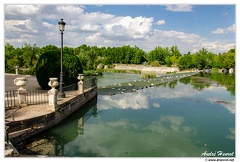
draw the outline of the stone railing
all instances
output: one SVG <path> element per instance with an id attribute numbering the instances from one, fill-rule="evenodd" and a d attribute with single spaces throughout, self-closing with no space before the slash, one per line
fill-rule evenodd
<path id="1" fill-rule="evenodd" d="M 22 107 L 32 105 L 42 105 L 50 107 L 48 108 L 55 111 L 55 109 L 58 103 L 58 91 L 56 88 L 59 84 L 57 80 L 59 79 L 57 78 L 49 78 L 49 80 L 48 85 L 52 88 L 48 91 L 38 90 L 32 90 L 30 91 L 24 88 L 27 85 L 28 81 L 25 77 L 19 77 L 14 80 L 14 84 L 19 87 L 19 89 L 12 91 L 5 91 L 5 108 L 18 107 Z M 96 77 L 88 79 L 89 80 L 84 81 L 84 75 L 80 73 L 78 77 L 79 81 L 77 84 L 74 84 L 77 89 L 69 89 L 76 91 L 75 95 L 80 95 L 84 93 L 84 90 L 88 89 L 92 87 L 97 86 L 97 79 Z"/>

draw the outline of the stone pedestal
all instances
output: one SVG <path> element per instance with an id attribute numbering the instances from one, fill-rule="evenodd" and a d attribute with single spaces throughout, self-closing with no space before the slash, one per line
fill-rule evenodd
<path id="1" fill-rule="evenodd" d="M 48 91 L 49 99 L 49 109 L 54 110 L 55 112 L 55 108 L 57 105 L 57 96 L 58 92 L 55 88 L 55 90 L 50 90 Z"/>
<path id="2" fill-rule="evenodd" d="M 18 102 L 20 107 L 28 106 L 27 105 L 27 97 L 28 91 L 25 89 L 19 89 L 17 90 L 18 98 Z"/>
<path id="3" fill-rule="evenodd" d="M 83 94 L 84 92 L 84 86 L 83 88 L 84 82 L 83 83 L 84 78 L 84 74 L 79 74 L 78 78 L 80 81 L 78 83 L 78 94 Z"/>
<path id="4" fill-rule="evenodd" d="M 56 110 L 57 102 L 57 98 L 58 90 L 55 88 L 60 84 L 57 82 L 57 78 L 49 78 L 50 80 L 48 84 L 51 88 L 52 86 L 52 89 L 48 91 L 49 97 L 49 109 L 54 111 Z"/>

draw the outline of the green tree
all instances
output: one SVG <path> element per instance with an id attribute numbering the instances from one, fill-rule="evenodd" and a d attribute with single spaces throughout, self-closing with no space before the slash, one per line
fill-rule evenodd
<path id="1" fill-rule="evenodd" d="M 192 55 L 190 54 L 186 54 L 184 55 L 181 57 L 180 57 L 178 66 L 180 70 L 186 69 L 190 69 L 193 68 L 193 62 Z"/>
<path id="2" fill-rule="evenodd" d="M 26 42 L 22 48 L 23 52 L 22 56 L 23 55 L 24 66 L 30 68 L 35 64 L 37 60 L 37 56 L 38 52 L 39 51 L 37 46 L 36 45 L 35 43 L 32 47 L 30 44 L 26 44 Z"/>
<path id="3" fill-rule="evenodd" d="M 50 51 L 41 55 L 37 62 L 36 69 L 36 77 L 38 82 L 42 89 L 43 89 L 47 90 L 51 88 L 48 86 L 49 78 L 55 77 L 59 79 L 58 80 L 59 82 L 60 74 L 60 56 L 61 56 L 59 51 L 54 51 L 50 52 Z M 66 53 L 63 56 L 63 76 L 64 86 L 70 85 L 78 82 L 77 75 L 84 72 L 83 71 L 81 64 L 79 60 L 75 55 Z"/>
<path id="4" fill-rule="evenodd" d="M 204 69 L 207 65 L 207 55 L 208 51 L 204 48 L 203 48 L 193 56 L 193 64 L 200 70 Z"/>
<path id="5" fill-rule="evenodd" d="M 227 54 L 223 62 L 223 67 L 228 69 L 233 68 L 235 68 L 235 49 L 230 49 Z"/>
<path id="6" fill-rule="evenodd" d="M 166 65 L 169 67 L 173 64 L 170 56 L 169 56 L 165 58 Z"/>
<path id="7" fill-rule="evenodd" d="M 164 52 L 164 49 L 161 47 L 159 46 L 157 47 L 153 50 L 148 53 L 147 58 L 148 62 L 157 61 L 162 65 L 165 65 L 166 64 L 165 60 L 165 56 L 167 52 L 166 48 Z"/>

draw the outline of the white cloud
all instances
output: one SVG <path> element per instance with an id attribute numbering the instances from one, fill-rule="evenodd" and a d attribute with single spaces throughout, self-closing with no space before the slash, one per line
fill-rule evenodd
<path id="1" fill-rule="evenodd" d="M 17 17 L 18 13 L 20 15 L 27 15 L 36 14 L 38 13 L 40 9 L 39 5 L 5 5 L 5 11 L 7 12 L 4 12 L 8 15 L 16 15 Z"/>
<path id="2" fill-rule="evenodd" d="M 190 5 L 166 5 L 166 9 L 170 11 L 179 12 L 191 12 L 192 10 L 192 6 Z"/>
<path id="3" fill-rule="evenodd" d="M 59 32 L 58 27 L 58 22 L 62 17 L 66 23 L 64 35 L 64 46 L 77 47 L 83 44 L 109 47 L 118 46 L 123 46 L 128 44 L 132 46 L 137 46 L 147 52 L 154 49 L 156 46 L 169 47 L 175 45 L 177 45 L 181 53 L 193 52 L 205 47 L 213 52 L 219 53 L 228 51 L 230 46 L 231 47 L 235 46 L 235 42 L 213 41 L 209 42 L 204 38 L 197 34 L 191 33 L 181 32 L 174 30 L 158 30 L 153 27 L 154 17 L 147 17 L 139 16 L 135 17 L 127 16 L 119 16 L 98 12 L 85 12 L 85 7 L 78 5 L 5 5 L 5 19 L 4 23 L 5 29 L 5 43 L 10 43 L 16 47 L 20 47 L 25 43 L 32 44 L 36 43 L 38 47 L 45 46 L 49 44 L 60 46 Z M 168 5 L 168 10 L 183 11 L 191 11 L 192 7 L 191 5 Z M 235 24 L 223 30 L 226 32 L 235 32 Z M 156 24 L 161 25 L 165 24 L 165 20 L 158 20 Z M 221 28 L 219 31 L 215 31 L 215 33 L 220 33 Z M 26 37 L 31 37 L 31 39 L 26 39 Z"/>
<path id="4" fill-rule="evenodd" d="M 210 33 L 213 33 L 211 34 L 221 35 L 229 33 L 235 33 L 236 31 L 236 25 L 234 24 L 226 28 L 218 28 Z"/>
<path id="5" fill-rule="evenodd" d="M 68 5 L 64 5 L 62 6 L 60 5 L 56 7 L 56 10 L 59 12 L 61 12 L 68 15 L 76 15 L 78 16 L 84 13 L 84 9 L 78 6 Z"/>
<path id="6" fill-rule="evenodd" d="M 213 34 L 219 35 L 220 34 L 224 34 L 225 32 L 225 30 L 220 28 L 215 29 L 217 30 L 210 32 Z"/>
<path id="7" fill-rule="evenodd" d="M 91 31 L 97 31 L 99 27 L 98 25 L 86 24 L 82 27 L 82 30 Z"/>
<path id="8" fill-rule="evenodd" d="M 158 26 L 159 25 L 161 25 L 165 24 L 165 20 L 161 20 L 157 21 Z"/>
<path id="9" fill-rule="evenodd" d="M 236 31 L 236 25 L 234 24 L 232 25 L 226 29 L 227 32 L 231 32 L 235 33 Z"/>
<path id="10" fill-rule="evenodd" d="M 217 41 L 209 42 L 203 42 L 201 43 L 202 47 L 203 47 L 212 52 L 216 52 L 215 53 L 218 54 L 217 52 L 222 51 L 222 52 L 226 51 L 225 52 L 229 50 L 230 49 L 235 47 L 235 43 L 233 42 L 226 42 L 218 40 Z M 196 50 L 199 51 L 199 48 Z"/>

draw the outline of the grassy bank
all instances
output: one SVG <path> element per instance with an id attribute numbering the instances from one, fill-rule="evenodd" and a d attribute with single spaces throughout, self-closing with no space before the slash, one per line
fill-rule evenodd
<path id="1" fill-rule="evenodd" d="M 103 69 L 103 72 L 120 73 L 126 73 L 137 74 L 141 74 L 141 71 L 139 70 L 132 70 L 120 69 L 106 68 L 108 69 Z"/>

